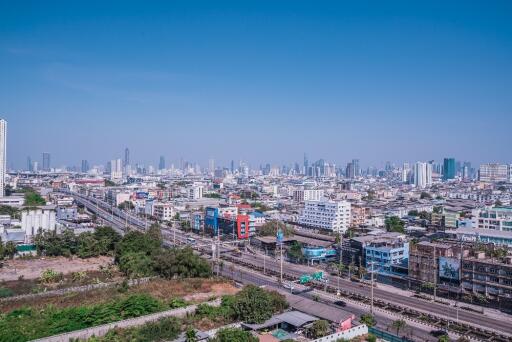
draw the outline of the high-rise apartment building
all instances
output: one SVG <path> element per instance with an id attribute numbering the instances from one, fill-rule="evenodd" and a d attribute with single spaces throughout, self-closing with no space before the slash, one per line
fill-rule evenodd
<path id="1" fill-rule="evenodd" d="M 456 172 L 456 166 L 455 159 L 453 158 L 446 158 L 444 159 L 443 168 L 443 180 L 451 180 L 455 178 Z"/>
<path id="2" fill-rule="evenodd" d="M 83 173 L 87 173 L 89 170 L 89 162 L 86 160 L 82 160 L 81 165 L 81 172 Z"/>
<path id="3" fill-rule="evenodd" d="M 42 170 L 45 171 L 50 171 L 51 167 L 51 164 L 50 153 L 46 152 L 43 152 L 42 156 L 43 158 Z"/>
<path id="4" fill-rule="evenodd" d="M 122 163 L 121 159 L 115 159 L 110 161 L 110 175 L 111 179 L 116 180 L 121 179 L 123 174 L 122 171 Z"/>
<path id="5" fill-rule="evenodd" d="M 213 175 L 215 170 L 215 160 L 213 159 L 209 159 L 208 170 L 210 172 L 208 173 Z"/>
<path id="6" fill-rule="evenodd" d="M 123 160 L 124 164 L 124 167 L 128 167 L 126 166 L 130 165 L 130 152 L 127 146 L 125 149 L 124 162 Z"/>
<path id="7" fill-rule="evenodd" d="M 510 182 L 510 166 L 505 164 L 490 163 L 488 164 L 484 164 L 480 165 L 479 172 L 479 181 L 484 182 Z"/>
<path id="8" fill-rule="evenodd" d="M 421 188 L 422 189 L 432 185 L 432 164 L 424 162 L 417 162 L 414 166 L 414 183 L 417 188 Z"/>
<path id="9" fill-rule="evenodd" d="M 159 163 L 159 170 L 164 170 L 166 167 L 165 159 L 164 156 L 160 156 Z"/>
<path id="10" fill-rule="evenodd" d="M 0 197 L 3 197 L 5 194 L 5 185 L 6 165 L 6 155 L 7 133 L 7 121 L 3 119 L 0 119 Z"/>

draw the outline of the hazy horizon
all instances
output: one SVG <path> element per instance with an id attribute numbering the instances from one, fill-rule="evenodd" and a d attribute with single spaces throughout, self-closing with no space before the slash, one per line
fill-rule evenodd
<path id="1" fill-rule="evenodd" d="M 354 157 L 360 159 L 362 167 L 383 165 L 387 161 L 394 163 L 434 160 L 451 157 L 477 165 L 486 162 L 512 163 L 509 147 L 512 143 L 512 2 L 370 2 L 345 3 L 326 1 L 250 1 L 238 2 L 179 1 L 167 3 L 124 3 L 48 1 L 3 2 L 0 7 L 0 117 L 8 121 L 8 167 L 25 169 L 27 156 L 41 163 L 42 151 L 51 153 L 53 167 L 79 165 L 84 158 L 92 165 L 123 157 L 125 146 L 130 148 L 132 161 L 157 167 L 159 155 L 165 156 L 168 166 L 181 158 L 207 166 L 209 158 L 214 158 L 217 165 L 229 166 L 230 160 L 245 160 L 254 167 L 267 163 L 274 165 L 301 163 L 304 151 L 312 162 L 321 158 L 343 166 Z"/>

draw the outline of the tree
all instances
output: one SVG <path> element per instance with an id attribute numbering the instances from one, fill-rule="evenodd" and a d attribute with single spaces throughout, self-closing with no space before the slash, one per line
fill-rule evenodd
<path id="1" fill-rule="evenodd" d="M 363 314 L 360 318 L 360 323 L 364 324 L 369 327 L 371 327 L 375 326 L 376 322 L 375 317 L 370 314 Z"/>
<path id="2" fill-rule="evenodd" d="M 158 241 L 160 247 L 163 241 L 161 230 L 161 226 L 157 223 L 153 223 L 149 228 L 146 234 L 147 234 L 149 238 L 157 243 Z"/>
<path id="3" fill-rule="evenodd" d="M 87 258 L 99 256 L 102 252 L 101 247 L 97 240 L 95 238 L 93 233 L 89 232 L 86 232 L 79 235 L 78 240 L 78 256 L 81 258 Z"/>
<path id="4" fill-rule="evenodd" d="M 5 251 L 1 236 L 0 237 L 0 261 L 2 261 L 4 259 L 5 255 Z"/>
<path id="5" fill-rule="evenodd" d="M 276 220 L 272 220 L 268 222 L 267 222 L 261 227 L 259 228 L 258 233 L 261 236 L 271 236 L 275 237 L 280 228 L 284 235 L 286 237 L 290 236 L 294 234 L 294 229 L 282 222 Z"/>
<path id="6" fill-rule="evenodd" d="M 286 301 L 282 295 L 276 292 L 272 294 L 259 287 L 253 285 L 249 285 L 237 294 L 236 299 L 232 306 L 233 315 L 235 319 L 249 323 L 262 323 L 271 317 L 274 313 L 279 311 L 286 307 L 287 307 Z"/>
<path id="7" fill-rule="evenodd" d="M 135 208 L 134 204 L 130 201 L 124 201 L 118 205 L 118 208 L 121 210 L 133 210 Z"/>
<path id="8" fill-rule="evenodd" d="M 336 232 L 335 237 L 335 244 L 338 245 L 341 243 L 341 237 L 339 232 Z"/>
<path id="9" fill-rule="evenodd" d="M 25 190 L 24 201 L 24 206 L 29 207 L 46 205 L 46 203 L 45 199 L 40 196 L 35 190 L 31 189 L 30 189 L 26 191 Z"/>
<path id="10" fill-rule="evenodd" d="M 211 268 L 207 261 L 196 255 L 190 247 L 184 248 L 174 248 L 162 250 L 158 253 L 154 255 L 154 271 L 163 278 L 171 279 L 176 278 L 186 278 L 209 277 L 212 272 Z"/>
<path id="11" fill-rule="evenodd" d="M 390 232 L 396 232 L 403 233 L 405 232 L 404 227 L 405 223 L 396 216 L 392 216 L 385 219 L 385 226 L 387 231 Z"/>
<path id="12" fill-rule="evenodd" d="M 101 254 L 106 254 L 111 251 L 115 249 L 116 245 L 122 238 L 120 234 L 115 231 L 112 227 L 106 226 L 102 226 L 96 228 L 94 232 L 94 237 L 98 242 L 101 246 Z"/>
<path id="13" fill-rule="evenodd" d="M 304 258 L 304 256 L 302 250 L 302 244 L 296 241 L 294 241 L 292 245 L 290 247 L 288 251 L 288 255 L 291 259 L 296 261 L 297 262 L 301 262 Z"/>
<path id="14" fill-rule="evenodd" d="M 215 342 L 258 342 L 258 339 L 251 334 L 251 333 L 238 328 L 226 328 L 218 331 L 215 337 L 208 341 Z"/>
<path id="15" fill-rule="evenodd" d="M 14 242 L 12 241 L 8 241 L 5 245 L 3 253 L 3 255 L 11 259 L 13 259 L 14 256 L 17 252 L 16 246 Z"/>
<path id="16" fill-rule="evenodd" d="M 359 266 L 358 271 L 359 278 L 362 279 L 367 273 L 367 271 L 365 267 L 361 266 Z"/>
<path id="17" fill-rule="evenodd" d="M 391 325 L 392 327 L 392 328 L 396 329 L 396 334 L 399 335 L 400 330 L 404 329 L 406 327 L 406 323 L 403 319 L 400 319 L 393 321 Z"/>
<path id="18" fill-rule="evenodd" d="M 448 336 L 447 335 L 443 335 L 438 338 L 438 342 L 450 342 L 450 340 Z"/>
<path id="19" fill-rule="evenodd" d="M 153 270 L 154 266 L 153 261 L 150 256 L 143 252 L 127 252 L 120 257 L 119 262 L 119 269 L 129 277 L 132 278 L 146 277 L 154 274 Z"/>
<path id="20" fill-rule="evenodd" d="M 420 199 L 432 199 L 432 196 L 427 192 L 423 191 L 420 196 Z"/>
<path id="21" fill-rule="evenodd" d="M 317 339 L 325 336 L 329 333 L 330 327 L 328 322 L 324 320 L 316 320 L 308 330 L 309 334 L 314 338 Z"/>

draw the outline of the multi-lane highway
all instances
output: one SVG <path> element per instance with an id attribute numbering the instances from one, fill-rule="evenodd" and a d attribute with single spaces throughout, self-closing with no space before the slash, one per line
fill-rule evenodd
<path id="1" fill-rule="evenodd" d="M 497 319 L 493 316 L 462 310 L 458 310 L 454 307 L 427 301 L 386 290 L 376 287 L 374 291 L 374 298 L 392 305 L 413 309 L 419 312 L 454 321 L 459 321 L 491 331 L 499 332 L 512 338 L 512 322 L 509 316 L 503 313 L 503 319 Z M 142 230 L 148 225 L 146 221 L 131 215 L 102 201 L 75 193 L 67 193 L 72 196 L 89 210 L 111 224 L 121 232 L 128 228 Z M 276 259 L 257 254 L 243 252 L 235 259 L 247 265 L 253 265 L 255 269 L 265 264 L 267 270 L 279 273 L 280 263 Z M 336 284 L 340 281 L 340 288 L 347 292 L 360 295 L 366 297 L 370 297 L 370 288 L 343 278 L 339 278 L 328 275 L 329 284 Z M 283 262 L 283 273 L 293 277 L 297 277 L 305 273 L 312 273 L 318 270 L 311 267 Z M 175 242 L 181 244 L 186 243 L 187 237 L 182 231 L 175 230 L 163 232 L 165 244 L 171 245 Z M 212 239 L 197 236 L 195 248 L 207 254 L 211 251 Z M 232 249 L 228 246 L 222 246 L 220 251 L 228 251 Z M 254 273 L 251 277 L 257 277 Z"/>

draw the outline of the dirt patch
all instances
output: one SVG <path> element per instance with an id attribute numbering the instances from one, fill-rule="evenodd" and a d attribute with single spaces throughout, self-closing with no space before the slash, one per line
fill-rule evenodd
<path id="1" fill-rule="evenodd" d="M 193 302 L 203 302 L 207 300 L 212 297 L 220 297 L 226 295 L 232 295 L 236 294 L 239 290 L 230 283 L 217 283 L 215 284 L 211 284 L 209 292 L 196 292 L 192 294 L 184 296 L 185 300 Z"/>
<path id="2" fill-rule="evenodd" d="M 60 273 L 67 274 L 73 272 L 100 270 L 100 266 L 106 267 L 113 262 L 113 257 L 101 256 L 96 258 L 80 259 L 81 258 L 50 257 L 30 259 L 19 259 L 9 260 L 5 262 L 3 268 L 0 268 L 0 281 L 11 281 L 19 279 L 21 277 L 28 280 L 31 279 L 38 279 L 43 270 L 50 268 Z"/>
<path id="3" fill-rule="evenodd" d="M 235 294 L 239 290 L 230 283 L 224 280 L 216 279 L 196 279 L 174 280 L 155 279 L 151 282 L 134 287 L 133 290 L 139 293 L 149 293 L 153 296 L 162 300 L 179 297 L 191 302 L 202 302 L 212 297 L 218 297 L 230 294 Z"/>

